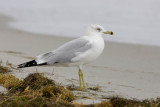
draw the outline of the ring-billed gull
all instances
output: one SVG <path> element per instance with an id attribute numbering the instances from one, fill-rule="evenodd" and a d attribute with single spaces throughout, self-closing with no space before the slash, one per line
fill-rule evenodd
<path id="1" fill-rule="evenodd" d="M 45 53 L 37 56 L 36 59 L 22 64 L 18 65 L 18 68 L 30 67 L 35 66 L 42 66 L 46 65 L 57 66 L 75 66 L 79 67 L 79 73 L 78 71 L 79 76 L 80 88 L 82 88 L 82 84 L 83 84 L 83 88 L 85 88 L 85 85 L 83 77 L 82 68 L 83 65 L 88 63 L 94 60 L 98 57 L 99 57 L 102 52 L 103 52 L 104 46 L 104 41 L 103 34 L 108 34 L 113 35 L 113 32 L 111 31 L 107 31 L 102 27 L 99 25 L 92 24 L 87 28 L 86 35 L 79 38 L 66 43 L 58 48 L 50 52 Z"/>

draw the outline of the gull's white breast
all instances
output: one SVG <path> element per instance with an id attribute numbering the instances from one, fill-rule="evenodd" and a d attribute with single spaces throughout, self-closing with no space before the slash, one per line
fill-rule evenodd
<path id="1" fill-rule="evenodd" d="M 92 44 L 91 50 L 90 48 L 88 51 L 87 51 L 83 53 L 78 53 L 78 54 L 74 59 L 73 57 L 71 61 L 73 62 L 77 62 L 77 64 L 85 64 L 90 62 L 94 60 L 98 57 L 100 56 L 103 51 L 104 47 L 104 40 L 102 36 L 100 35 L 97 36 L 97 35 L 93 36 L 85 36 L 83 37 L 91 42 L 88 42 Z"/>

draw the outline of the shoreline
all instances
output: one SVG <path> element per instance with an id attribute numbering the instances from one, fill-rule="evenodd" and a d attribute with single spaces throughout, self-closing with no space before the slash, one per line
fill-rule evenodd
<path id="1" fill-rule="evenodd" d="M 84 78 L 86 83 L 88 87 L 95 86 L 99 85 L 104 92 L 98 92 L 96 93 L 98 97 L 94 96 L 97 102 L 100 101 L 102 96 L 121 96 L 129 98 L 143 99 L 150 98 L 154 98 L 160 96 L 160 88 L 159 84 L 160 78 L 159 79 L 160 71 L 160 65 L 159 67 L 160 59 L 160 47 L 153 46 L 149 46 L 124 43 L 116 43 L 107 41 L 106 44 L 105 49 L 102 55 L 97 60 L 90 64 L 84 67 Z M 73 38 L 50 36 L 45 35 L 41 34 L 37 34 L 21 31 L 9 27 L 5 24 L 12 19 L 5 16 L 0 15 L 0 38 L 1 36 L 0 43 L 0 59 L 4 62 L 8 61 L 14 65 L 16 65 L 30 60 L 39 54 L 52 50 L 56 48 L 62 44 L 73 39 Z M 38 72 L 43 73 L 48 77 L 57 81 L 61 83 L 65 86 L 72 84 L 78 85 L 78 72 L 77 68 L 67 67 L 68 68 L 62 67 L 54 67 L 54 71 L 52 67 L 36 67 L 34 68 L 27 68 L 20 72 L 13 72 L 12 74 L 19 78 L 25 78 L 29 74 L 33 72 Z M 90 96 L 93 92 L 86 93 Z M 79 101 L 79 102 L 83 102 L 83 99 Z M 92 101 L 89 102 L 92 103 Z"/>
<path id="2" fill-rule="evenodd" d="M 11 22 L 15 20 L 10 17 L 2 14 L 0 14 L 1 20 L 0 21 L 1 25 L 0 26 L 1 26 L 6 29 L 12 30 L 14 32 L 21 32 L 26 33 L 31 35 L 29 36 L 33 35 L 31 36 L 38 36 L 49 37 L 53 38 L 51 37 L 56 38 L 58 38 L 63 39 L 61 38 L 65 39 L 63 38 L 70 40 L 72 40 L 77 38 L 79 37 L 71 37 L 67 36 L 53 35 L 38 33 L 32 32 L 28 32 L 23 30 L 17 29 L 8 25 L 7 26 L 7 22 Z M 160 48 L 160 46 L 156 45 L 141 44 L 137 43 L 139 44 L 134 43 L 122 42 L 118 42 L 117 40 L 117 42 L 105 40 L 105 43 L 108 43 L 113 44 L 111 43 L 119 45 L 124 45 L 139 46 L 143 46 L 141 47 L 145 46 L 150 47 L 155 47 Z M 81 36 L 83 36 L 82 34 Z"/>

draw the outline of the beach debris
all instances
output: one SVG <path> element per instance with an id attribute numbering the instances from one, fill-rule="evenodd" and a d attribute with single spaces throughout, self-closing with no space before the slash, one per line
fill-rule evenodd
<path id="1" fill-rule="evenodd" d="M 98 85 L 94 87 L 90 87 L 87 89 L 95 91 L 100 91 L 100 86 Z"/>
<path id="2" fill-rule="evenodd" d="M 142 100 L 142 101 L 134 99 L 128 99 L 120 97 L 113 97 L 115 96 L 107 97 L 108 96 L 102 98 L 106 100 L 96 104 L 90 104 L 86 105 L 82 103 L 78 103 L 72 101 L 79 98 L 86 99 L 94 99 L 94 97 L 90 97 L 86 95 L 87 91 L 85 93 L 84 90 L 79 90 L 78 91 L 79 87 L 77 87 L 73 84 L 69 86 L 66 88 L 57 83 L 53 80 L 46 78 L 43 74 L 37 73 L 29 74 L 25 79 L 21 80 L 17 78 L 13 75 L 5 73 L 0 73 L 0 84 L 8 90 L 8 93 L 2 94 L 0 94 L 0 107 L 40 107 L 54 107 L 52 106 L 59 107 L 160 107 L 160 98 L 154 99 Z M 83 92 L 81 93 L 80 93 L 81 97 L 75 96 L 70 90 L 76 91 L 79 92 Z M 88 90 L 93 90 L 96 92 L 100 88 L 98 85 L 95 87 L 88 88 Z M 1 69 L 5 68 L 5 70 L 10 70 L 6 67 L 0 66 Z M 82 96 L 82 94 L 83 93 L 87 96 Z"/>
<path id="3" fill-rule="evenodd" d="M 7 67 L 3 66 L 2 66 L 0 64 L 0 73 L 7 73 L 12 71 Z"/>
<path id="4" fill-rule="evenodd" d="M 9 74 L 5 74 L 1 73 L 0 76 L 0 84 L 4 86 L 5 88 L 9 90 L 10 89 L 13 87 L 17 86 L 20 82 L 21 84 L 21 80 L 20 80 L 14 76 Z"/>
<path id="5" fill-rule="evenodd" d="M 0 106 L 5 106 L 9 104 L 11 104 L 10 106 L 8 107 L 13 106 L 12 103 L 13 104 L 18 105 L 14 107 L 25 106 L 38 106 L 36 107 L 47 105 L 45 106 L 61 105 L 65 107 L 66 106 L 72 106 L 71 101 L 73 101 L 75 97 L 74 96 L 72 93 L 72 92 L 60 85 L 55 83 L 54 81 L 49 79 L 45 77 L 41 74 L 37 73 L 35 73 L 28 75 L 24 80 L 20 80 L 14 76 L 10 74 L 0 74 L 0 84 L 6 88 L 7 90 L 8 88 L 8 94 L 4 95 L 2 95 L 2 99 L 0 101 Z M 3 99 L 5 100 L 2 100 Z"/>
<path id="6" fill-rule="evenodd" d="M 0 62 L 0 67 L 2 65 L 3 61 L 1 59 Z"/>
<path id="7" fill-rule="evenodd" d="M 112 105 L 114 107 L 160 107 L 160 98 L 154 99 L 148 99 L 140 101 L 141 100 L 133 99 L 129 99 L 117 97 L 112 97 L 109 101 Z"/>

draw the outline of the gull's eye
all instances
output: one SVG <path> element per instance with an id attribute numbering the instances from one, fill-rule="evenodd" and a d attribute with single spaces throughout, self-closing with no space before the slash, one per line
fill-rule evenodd
<path id="1" fill-rule="evenodd" d="M 98 28 L 95 30 L 102 31 L 100 30 L 102 29 Z"/>

